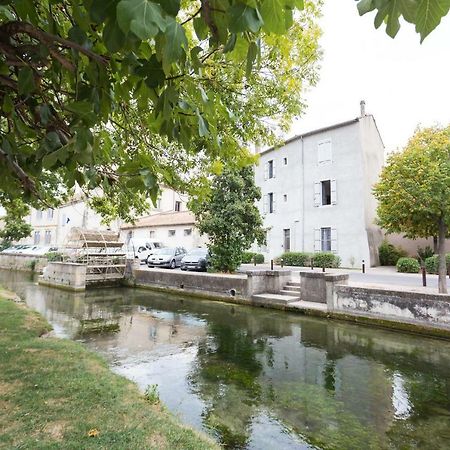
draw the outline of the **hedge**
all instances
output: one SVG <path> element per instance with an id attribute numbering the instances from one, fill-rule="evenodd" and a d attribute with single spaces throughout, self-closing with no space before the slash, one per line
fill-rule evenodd
<path id="1" fill-rule="evenodd" d="M 431 274 L 436 274 L 438 273 L 439 263 L 439 255 L 435 255 L 430 257 L 425 260 L 425 267 L 427 272 Z M 450 253 L 446 255 L 446 261 L 447 267 L 449 266 L 450 262 Z"/>
<path id="2" fill-rule="evenodd" d="M 336 268 L 340 266 L 341 261 L 340 257 L 332 253 L 326 252 L 321 252 L 313 255 L 313 262 L 315 267 Z"/>
<path id="3" fill-rule="evenodd" d="M 257 262 L 255 263 L 260 264 L 264 263 L 264 255 L 260 253 L 250 252 L 244 252 L 242 256 L 242 263 L 245 264 L 254 263 L 255 258 Z"/>
<path id="4" fill-rule="evenodd" d="M 381 266 L 391 266 L 396 265 L 399 259 L 407 256 L 406 251 L 400 247 L 396 247 L 388 242 L 387 240 L 384 240 L 379 248 L 379 257 Z"/>
<path id="5" fill-rule="evenodd" d="M 287 252 L 278 258 L 281 263 L 281 259 L 283 260 L 283 264 L 287 266 L 295 266 L 306 267 L 310 265 L 312 255 L 310 253 L 300 252 Z"/>
<path id="6" fill-rule="evenodd" d="M 420 269 L 420 265 L 418 261 L 414 258 L 403 257 L 398 259 L 396 266 L 397 268 L 397 272 L 406 273 L 418 273 Z"/>

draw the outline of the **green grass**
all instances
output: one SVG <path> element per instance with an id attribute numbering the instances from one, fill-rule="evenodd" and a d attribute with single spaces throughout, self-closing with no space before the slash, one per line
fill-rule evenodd
<path id="1" fill-rule="evenodd" d="M 80 344 L 68 340 L 40 337 L 50 329 L 49 325 L 40 315 L 13 301 L 5 298 L 4 291 L 0 294 L 0 448 L 15 449 L 171 449 L 210 449 L 219 447 L 206 437 L 189 428 L 183 426 L 158 403 L 152 404 L 138 390 L 135 384 L 111 372 L 102 358 L 89 351 Z M 97 437 L 89 437 L 89 430 L 98 430 Z"/>

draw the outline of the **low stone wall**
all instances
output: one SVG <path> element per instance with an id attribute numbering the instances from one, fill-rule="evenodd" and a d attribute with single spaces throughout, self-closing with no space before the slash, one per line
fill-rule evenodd
<path id="1" fill-rule="evenodd" d="M 39 277 L 39 284 L 66 289 L 74 291 L 82 291 L 86 289 L 86 266 L 82 264 L 63 262 L 49 262 L 45 268 L 41 277 Z"/>
<path id="2" fill-rule="evenodd" d="M 301 294 L 301 299 L 306 301 L 320 303 L 328 303 L 328 300 L 332 294 L 334 287 L 337 283 L 344 284 L 348 283 L 349 274 L 333 274 L 325 272 L 300 272 Z"/>
<path id="3" fill-rule="evenodd" d="M 279 271 L 250 271 L 238 274 L 223 274 L 173 271 L 165 269 L 140 269 L 137 265 L 132 265 L 132 277 L 127 273 L 127 283 L 138 287 L 161 288 L 173 290 L 182 292 L 226 299 L 238 299 L 249 301 L 254 294 L 267 293 L 278 293 L 291 278 L 291 272 L 287 270 Z"/>
<path id="4" fill-rule="evenodd" d="M 41 273 L 47 264 L 47 258 L 43 256 L 36 256 L 24 254 L 11 255 L 5 254 L 0 254 L 0 268 L 10 270 L 29 271 L 33 271 L 32 267 L 34 264 L 34 272 Z"/>
<path id="5" fill-rule="evenodd" d="M 386 288 L 380 288 L 356 286 L 336 285 L 332 301 L 332 311 L 334 312 L 390 321 L 402 322 L 423 327 L 432 327 L 450 331 L 450 295 L 394 290 Z"/>

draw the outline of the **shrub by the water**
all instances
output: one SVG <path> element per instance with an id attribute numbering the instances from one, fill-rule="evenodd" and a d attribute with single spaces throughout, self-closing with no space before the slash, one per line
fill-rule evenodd
<path id="1" fill-rule="evenodd" d="M 341 261 L 340 257 L 329 252 L 321 252 L 313 255 L 313 256 L 314 267 L 337 268 L 340 266 Z"/>
<path id="2" fill-rule="evenodd" d="M 396 247 L 392 244 L 391 244 L 385 239 L 379 247 L 379 253 L 380 265 L 385 266 L 389 266 L 396 265 L 398 260 L 403 257 L 406 257 L 407 255 L 406 251 L 400 247 Z"/>
<path id="3" fill-rule="evenodd" d="M 289 266 L 296 266 L 305 267 L 310 265 L 312 255 L 310 253 L 300 252 L 287 252 L 278 258 L 283 260 L 283 264 Z"/>
<path id="4" fill-rule="evenodd" d="M 45 254 L 45 256 L 49 262 L 56 262 L 63 261 L 63 257 L 62 253 L 58 252 L 49 252 Z"/>
<path id="5" fill-rule="evenodd" d="M 439 255 L 435 255 L 430 257 L 425 260 L 425 267 L 427 272 L 431 274 L 437 274 L 439 269 Z M 450 265 L 450 253 L 446 255 L 446 263 L 447 267 Z"/>
<path id="6" fill-rule="evenodd" d="M 403 257 L 398 259 L 396 266 L 398 272 L 407 273 L 418 273 L 420 269 L 420 265 L 418 261 L 414 258 Z"/>
<path id="7" fill-rule="evenodd" d="M 256 259 L 256 264 L 260 264 L 264 263 L 264 255 L 260 253 L 250 252 L 244 252 L 242 256 L 242 263 L 246 264 L 250 263 L 254 263 Z"/>

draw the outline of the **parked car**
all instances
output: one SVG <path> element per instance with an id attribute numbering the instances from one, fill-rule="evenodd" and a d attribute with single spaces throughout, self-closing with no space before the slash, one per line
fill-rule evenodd
<path id="1" fill-rule="evenodd" d="M 209 261 L 209 256 L 208 249 L 200 247 L 201 248 L 196 248 L 191 250 L 185 255 L 181 261 L 181 270 L 206 271 Z"/>
<path id="2" fill-rule="evenodd" d="M 148 257 L 147 262 L 148 267 L 167 267 L 173 269 L 180 266 L 182 258 L 186 255 L 186 250 L 182 247 L 170 247 L 168 248 L 162 248 L 154 250 L 153 254 Z"/>
<path id="3" fill-rule="evenodd" d="M 159 241 L 148 239 L 131 239 L 126 246 L 127 258 L 131 259 L 135 258 L 140 260 L 141 263 L 146 263 L 149 256 L 157 249 L 163 248 L 165 247 L 163 243 Z"/>

